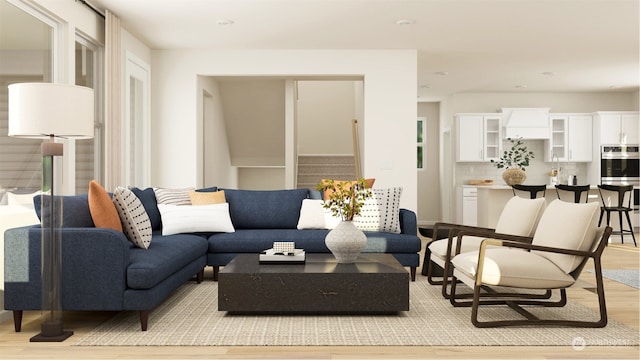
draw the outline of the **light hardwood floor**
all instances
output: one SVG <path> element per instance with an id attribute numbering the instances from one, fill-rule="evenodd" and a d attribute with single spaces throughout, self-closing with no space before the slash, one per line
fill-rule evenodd
<path id="1" fill-rule="evenodd" d="M 40 312 L 26 312 L 23 324 L 23 332 L 15 334 L 11 320 L 0 324 L 0 359 L 259 359 L 263 358 L 276 359 L 456 359 L 460 358 L 483 359 L 506 359 L 525 358 L 548 359 L 568 358 L 577 359 L 638 359 L 640 355 L 639 346 L 588 347 L 581 351 L 575 350 L 570 346 L 558 347 L 469 347 L 464 346 L 450 347 L 426 347 L 418 346 L 396 347 L 365 347 L 355 346 L 333 347 L 329 346 L 315 347 L 146 347 L 73 347 L 74 343 L 94 327 L 110 317 L 113 313 L 79 312 L 64 312 L 65 328 L 74 330 L 74 335 L 63 343 L 30 343 L 29 338 L 39 332 Z M 609 280 L 605 279 L 606 299 L 609 318 L 634 328 L 640 332 L 639 316 L 640 290 Z M 603 257 L 603 269 L 640 269 L 640 251 L 632 245 L 612 244 L 605 249 Z M 594 294 L 582 288 L 573 288 L 568 291 L 570 299 L 597 310 L 597 301 Z M 584 272 L 581 279 L 595 284 L 592 273 Z M 425 319 L 425 325 L 430 320 Z"/>

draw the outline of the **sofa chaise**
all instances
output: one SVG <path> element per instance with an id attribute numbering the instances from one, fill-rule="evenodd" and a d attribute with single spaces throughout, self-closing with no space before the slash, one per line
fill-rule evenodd
<path id="1" fill-rule="evenodd" d="M 137 246 L 122 232 L 112 229 L 96 227 L 90 214 L 88 194 L 63 197 L 62 310 L 97 311 L 139 311 L 142 331 L 147 330 L 149 313 L 183 283 L 193 280 L 203 282 L 205 266 L 212 266 L 216 281 L 219 269 L 240 253 L 258 253 L 272 247 L 274 241 L 291 241 L 309 253 L 330 253 L 323 241 L 329 229 L 297 229 L 303 201 L 310 198 L 314 192 L 306 189 L 264 191 L 224 189 L 233 231 L 223 232 L 196 231 L 164 234 L 162 214 L 153 188 L 141 189 L 130 189 L 141 202 L 151 225 L 150 243 L 146 249 Z M 15 331 L 20 331 L 23 310 L 41 310 L 41 231 L 40 224 L 10 229 L 5 232 L 5 309 L 13 311 Z M 400 232 L 365 231 L 369 242 L 364 252 L 390 253 L 404 266 L 410 268 L 412 281 L 419 262 L 421 243 L 417 235 L 416 213 L 406 209 L 397 209 Z M 39 218 L 40 200 L 37 196 L 34 200 Z M 213 192 L 217 188 L 199 189 L 203 192 Z"/>

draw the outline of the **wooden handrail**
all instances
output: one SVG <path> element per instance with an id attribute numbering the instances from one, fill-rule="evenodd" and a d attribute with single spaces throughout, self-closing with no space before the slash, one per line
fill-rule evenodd
<path id="1" fill-rule="evenodd" d="M 358 123 L 357 119 L 352 119 L 352 135 L 353 139 L 354 159 L 355 171 L 356 179 L 360 179 L 362 176 L 361 172 L 360 157 L 359 143 L 358 128 Z"/>

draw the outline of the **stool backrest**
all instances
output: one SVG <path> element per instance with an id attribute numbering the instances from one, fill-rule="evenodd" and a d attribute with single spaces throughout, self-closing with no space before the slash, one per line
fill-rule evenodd
<path id="1" fill-rule="evenodd" d="M 608 207 L 631 208 L 631 197 L 633 189 L 633 185 L 612 185 L 603 184 L 598 186 L 603 207 Z"/>
<path id="2" fill-rule="evenodd" d="M 573 185 L 559 184 L 555 186 L 558 199 L 562 200 L 562 201 L 578 203 L 584 202 L 584 203 L 588 202 L 588 193 L 591 185 Z"/>
<path id="3" fill-rule="evenodd" d="M 512 188 L 514 196 L 518 196 L 525 197 L 532 199 L 537 198 L 539 193 L 542 193 L 541 197 L 545 197 L 546 185 L 512 185 Z M 527 193 L 526 196 L 519 195 L 523 192 Z"/>

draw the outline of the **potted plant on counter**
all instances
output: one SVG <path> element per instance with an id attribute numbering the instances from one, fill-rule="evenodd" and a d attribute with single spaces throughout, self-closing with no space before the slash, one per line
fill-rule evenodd
<path id="1" fill-rule="evenodd" d="M 366 247 L 367 241 L 365 234 L 353 224 L 354 217 L 360 214 L 360 210 L 364 204 L 365 200 L 371 196 L 371 191 L 367 188 L 365 178 L 354 181 L 347 181 L 325 180 L 318 184 L 317 189 L 327 194 L 323 206 L 325 208 L 330 209 L 333 216 L 341 218 L 342 221 L 333 229 L 328 233 L 325 239 L 325 244 L 335 257 L 338 263 L 353 263 L 362 250 Z"/>
<path id="2" fill-rule="evenodd" d="M 533 152 L 529 151 L 521 138 L 508 138 L 512 145 L 509 150 L 505 150 L 499 160 L 490 160 L 498 169 L 506 168 L 507 169 L 503 172 L 502 177 L 506 184 L 510 186 L 523 183 L 526 179 L 526 167 L 530 165 L 530 160 L 535 158 Z"/>

